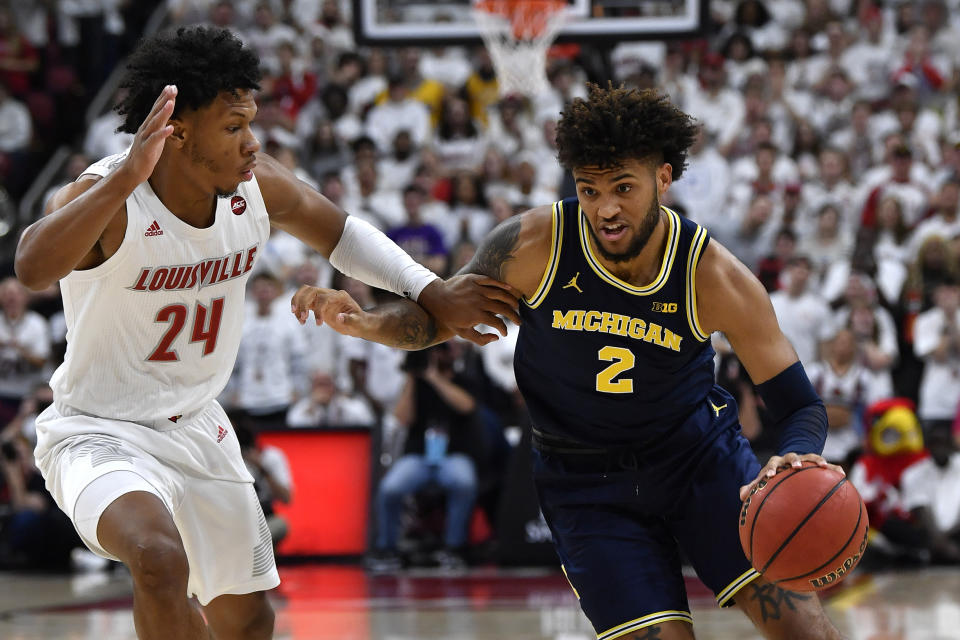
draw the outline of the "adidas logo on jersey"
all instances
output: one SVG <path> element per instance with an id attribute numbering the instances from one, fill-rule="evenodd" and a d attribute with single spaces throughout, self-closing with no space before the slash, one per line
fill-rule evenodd
<path id="1" fill-rule="evenodd" d="M 223 441 L 223 440 L 228 434 L 227 430 L 222 427 L 223 426 L 218 425 L 218 431 L 217 442 L 219 443 Z"/>
<path id="2" fill-rule="evenodd" d="M 163 232 L 156 220 L 154 220 L 150 226 L 149 226 L 144 235 L 147 237 L 150 237 L 163 235 Z"/>

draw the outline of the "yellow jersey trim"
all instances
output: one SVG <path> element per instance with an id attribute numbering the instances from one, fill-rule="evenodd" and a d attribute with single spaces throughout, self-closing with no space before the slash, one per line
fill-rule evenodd
<path id="1" fill-rule="evenodd" d="M 760 576 L 759 572 L 751 568 L 733 581 L 719 593 L 716 597 L 719 606 L 723 607 L 727 606 L 729 602 L 738 591 Z"/>
<path id="2" fill-rule="evenodd" d="M 532 309 L 537 308 L 543 301 L 551 288 L 558 269 L 563 234 L 562 201 L 553 203 L 552 220 L 551 250 L 547 266 L 540 283 L 534 293 L 529 299 L 524 298 L 524 303 Z"/>
<path id="3" fill-rule="evenodd" d="M 620 279 L 609 272 L 595 255 L 589 240 L 590 235 L 586 218 L 581 209 L 578 205 L 578 211 L 580 219 L 580 243 L 585 256 L 593 271 L 603 280 L 609 284 L 622 290 L 635 295 L 650 295 L 661 289 L 668 280 L 674 262 L 680 234 L 680 224 L 676 213 L 665 207 L 660 208 L 668 214 L 669 225 L 667 246 L 658 276 L 649 284 L 643 287 L 636 287 Z"/>
<path id="4" fill-rule="evenodd" d="M 672 621 L 680 621 L 694 624 L 690 612 L 677 610 L 668 610 L 654 613 L 638 618 L 614 627 L 597 635 L 597 640 L 613 640 L 643 628 L 662 623 Z"/>
<path id="5" fill-rule="evenodd" d="M 696 272 L 701 252 L 706 241 L 707 235 L 706 230 L 698 225 L 697 230 L 691 243 L 687 263 L 686 286 L 686 312 L 689 326 L 694 337 L 701 342 L 709 340 L 710 336 L 703 331 L 698 321 L 696 294 Z"/>
<path id="6" fill-rule="evenodd" d="M 575 588 L 570 580 L 565 567 L 562 563 L 561 568 L 564 575 L 568 583 L 577 599 L 580 600 L 580 595 L 576 588 Z"/>

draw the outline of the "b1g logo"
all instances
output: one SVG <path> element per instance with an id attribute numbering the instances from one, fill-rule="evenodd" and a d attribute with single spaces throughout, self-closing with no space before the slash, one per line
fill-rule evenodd
<path id="1" fill-rule="evenodd" d="M 240 196 L 233 196 L 230 203 L 233 214 L 238 216 L 243 214 L 245 210 L 247 205 L 244 198 Z"/>
<path id="2" fill-rule="evenodd" d="M 652 309 L 654 312 L 669 313 L 673 313 L 677 312 L 678 308 L 678 303 L 674 303 L 652 302 Z"/>

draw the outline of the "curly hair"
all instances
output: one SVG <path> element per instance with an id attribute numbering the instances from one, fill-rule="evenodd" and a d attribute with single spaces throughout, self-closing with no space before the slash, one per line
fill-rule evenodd
<path id="1" fill-rule="evenodd" d="M 630 159 L 661 158 L 672 166 L 672 174 L 674 181 L 681 176 L 686 166 L 687 149 L 694 143 L 698 128 L 691 117 L 671 104 L 668 97 L 650 89 L 644 90 L 628 89 L 610 84 L 605 88 L 590 83 L 588 100 L 576 99 L 562 112 L 556 134 L 559 162 L 568 170 L 583 167 L 614 167 Z"/>
<path id="2" fill-rule="evenodd" d="M 210 104 L 222 90 L 233 93 L 242 90 L 258 90 L 261 76 L 258 56 L 227 29 L 197 26 L 179 28 L 173 33 L 168 31 L 142 41 L 127 61 L 126 74 L 119 87 L 129 89 L 128 96 L 114 108 L 125 119 L 118 131 L 135 133 L 148 114 L 164 87 L 170 84 L 176 85 L 178 91 L 172 118 L 186 110 L 195 110 Z"/>

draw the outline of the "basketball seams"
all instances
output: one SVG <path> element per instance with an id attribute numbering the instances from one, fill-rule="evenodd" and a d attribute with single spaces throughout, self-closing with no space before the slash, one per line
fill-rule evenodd
<path id="1" fill-rule="evenodd" d="M 793 473 L 777 482 L 763 497 L 757 506 L 750 523 L 750 534 L 749 536 L 750 546 L 748 559 L 753 566 L 754 535 L 756 523 L 759 518 L 760 513 L 766 501 L 778 487 L 782 486 L 786 481 L 790 477 L 804 471 L 820 468 L 816 466 L 805 466 L 795 470 L 794 469 Z M 770 566 L 768 561 L 767 566 Z"/>
<path id="2" fill-rule="evenodd" d="M 858 515 L 856 523 L 850 535 L 844 544 L 840 547 L 839 551 L 821 566 L 815 568 L 804 574 L 788 578 L 779 579 L 775 583 L 785 583 L 811 576 L 828 567 L 840 556 L 846 552 L 850 544 L 858 534 L 864 514 L 865 508 L 862 504 L 858 511 Z M 814 514 L 819 508 L 819 504 L 818 506 L 810 515 Z"/>
<path id="3" fill-rule="evenodd" d="M 804 518 L 784 540 L 776 551 L 769 558 L 763 568 L 759 570 L 761 574 L 765 572 L 777 557 L 803 527 L 817 512 L 836 492 L 841 486 L 847 482 L 847 478 L 843 476 L 831 489 L 807 514 Z M 778 486 L 783 484 L 790 478 L 785 478 Z M 808 467 L 812 469 L 820 467 Z"/>

